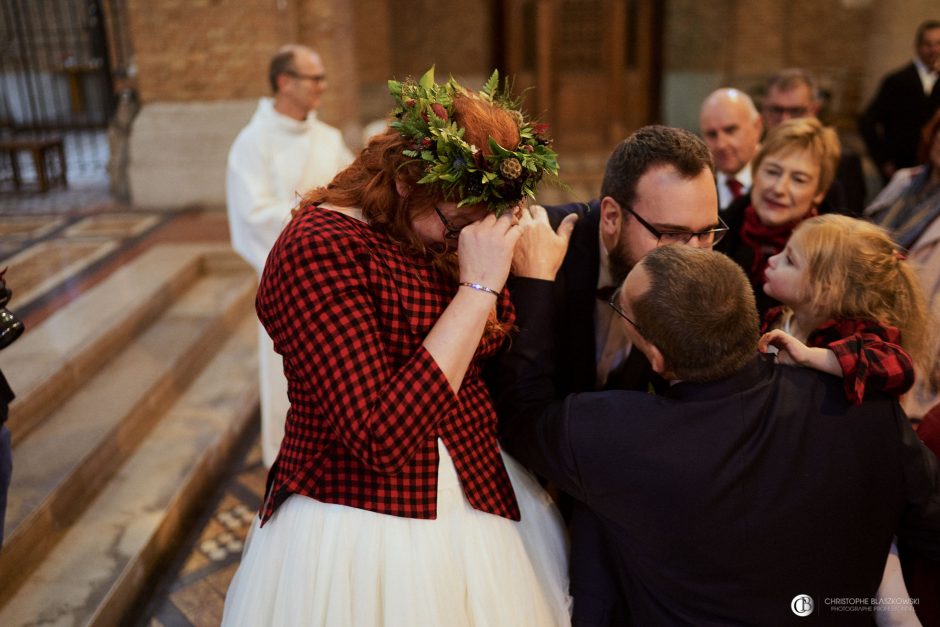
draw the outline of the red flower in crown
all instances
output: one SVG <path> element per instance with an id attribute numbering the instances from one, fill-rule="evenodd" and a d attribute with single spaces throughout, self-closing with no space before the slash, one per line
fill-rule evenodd
<path id="1" fill-rule="evenodd" d="M 532 130 L 533 134 L 538 136 L 543 135 L 548 132 L 550 126 L 546 123 L 537 123 L 532 125 Z"/>
<path id="2" fill-rule="evenodd" d="M 437 117 L 447 122 L 449 118 L 447 112 L 443 105 L 439 103 L 432 103 L 431 107 Z"/>

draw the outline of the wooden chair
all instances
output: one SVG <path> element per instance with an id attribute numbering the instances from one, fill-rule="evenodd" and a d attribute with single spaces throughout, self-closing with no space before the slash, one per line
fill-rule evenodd
<path id="1" fill-rule="evenodd" d="M 41 138 L 21 138 L 13 137 L 0 139 L 0 155 L 9 159 L 13 175 L 13 180 L 16 191 L 22 191 L 26 186 L 19 164 L 18 153 L 25 152 L 30 153 L 36 174 L 36 183 L 40 192 L 45 192 L 57 185 L 67 186 L 66 173 L 66 162 L 62 137 L 56 136 Z"/>

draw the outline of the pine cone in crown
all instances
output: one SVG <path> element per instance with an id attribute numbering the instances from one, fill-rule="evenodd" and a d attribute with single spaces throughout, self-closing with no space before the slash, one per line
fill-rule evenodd
<path id="1" fill-rule="evenodd" d="M 500 164 L 499 169 L 502 176 L 509 180 L 514 180 L 520 176 L 522 172 L 522 166 L 518 160 L 514 158 L 504 159 Z"/>

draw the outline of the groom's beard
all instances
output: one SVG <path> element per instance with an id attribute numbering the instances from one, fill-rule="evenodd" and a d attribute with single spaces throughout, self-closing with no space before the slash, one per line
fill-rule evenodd
<path id="1" fill-rule="evenodd" d="M 625 242 L 620 238 L 614 248 L 608 252 L 608 260 L 609 268 L 614 286 L 620 286 L 634 265 L 630 260 L 630 256 Z"/>

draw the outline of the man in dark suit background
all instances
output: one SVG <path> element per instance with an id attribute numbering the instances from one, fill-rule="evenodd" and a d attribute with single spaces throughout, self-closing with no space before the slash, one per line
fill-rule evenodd
<path id="1" fill-rule="evenodd" d="M 940 72 L 940 20 L 927 20 L 918 27 L 915 42 L 916 55 L 911 63 L 885 77 L 872 101 L 859 119 L 858 125 L 870 155 L 877 165 L 885 181 L 889 180 L 896 170 L 917 165 L 916 155 L 922 128 L 940 106 L 940 83 L 937 79 Z"/>
<path id="2" fill-rule="evenodd" d="M 500 404 L 504 440 L 511 454 L 589 506 L 604 526 L 615 586 L 626 601 L 636 625 L 701 625 L 869 624 L 877 605 L 872 602 L 894 534 L 902 546 L 940 560 L 940 471 L 936 458 L 918 442 L 896 400 L 881 395 L 857 407 L 846 402 L 840 379 L 811 370 L 775 365 L 769 357 L 757 355 L 758 322 L 749 282 L 736 263 L 716 252 L 670 245 L 649 252 L 631 272 L 611 304 L 632 342 L 671 385 L 658 397 L 635 391 L 606 391 L 574 395 L 555 401 L 551 339 L 554 321 L 551 264 L 520 265 L 514 294 L 520 330 L 504 363 Z M 551 229 L 536 208 L 532 209 L 542 233 Z"/>
<path id="3" fill-rule="evenodd" d="M 685 130 L 661 126 L 649 126 L 640 129 L 615 147 L 607 163 L 599 200 L 545 208 L 555 226 L 568 216 L 578 215 L 552 297 L 558 324 L 552 329 L 556 343 L 555 382 L 563 394 L 604 389 L 647 389 L 651 381 L 649 364 L 642 352 L 633 350 L 606 302 L 614 286 L 619 284 L 637 261 L 662 243 L 676 242 L 708 247 L 722 234 L 719 216 L 713 164 L 708 148 L 700 138 Z M 590 512 L 578 504 L 563 499 L 562 508 L 569 523 L 572 550 L 570 564 L 571 588 L 575 600 L 573 622 L 576 627 L 597 627 L 623 624 L 625 609 L 601 568 L 607 558 L 603 532 Z M 527 248 L 524 235 L 516 251 Z"/>
<path id="4" fill-rule="evenodd" d="M 809 72 L 799 68 L 790 68 L 781 71 L 771 77 L 768 82 L 765 95 L 761 103 L 761 110 L 764 122 L 764 128 L 769 132 L 789 119 L 805 117 L 818 117 L 822 103 L 816 78 Z M 831 212 L 860 217 L 865 206 L 866 190 L 864 173 L 859 155 L 843 148 L 833 182 L 820 206 Z"/>

